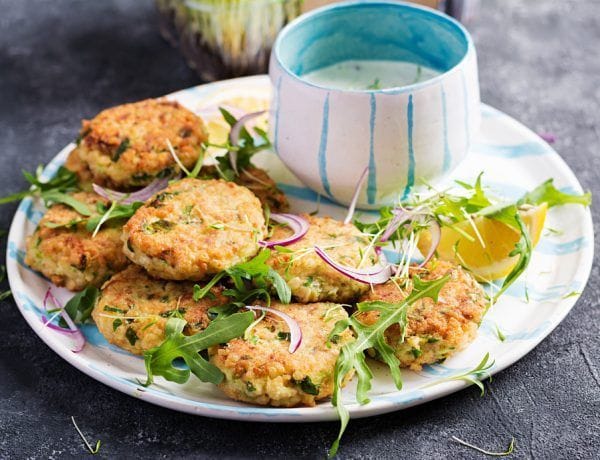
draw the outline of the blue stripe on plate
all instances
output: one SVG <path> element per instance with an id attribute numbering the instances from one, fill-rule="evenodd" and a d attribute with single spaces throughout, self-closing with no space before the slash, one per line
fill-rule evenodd
<path id="1" fill-rule="evenodd" d="M 532 141 L 519 144 L 507 145 L 498 145 L 479 143 L 473 145 L 471 151 L 475 155 L 492 156 L 512 159 L 530 156 L 540 156 L 552 153 L 552 150 L 541 143 Z"/>
<path id="2" fill-rule="evenodd" d="M 535 248 L 534 251 L 542 254 L 558 256 L 577 252 L 589 245 L 589 241 L 584 237 L 582 237 L 566 242 L 553 242 L 543 238 Z"/>

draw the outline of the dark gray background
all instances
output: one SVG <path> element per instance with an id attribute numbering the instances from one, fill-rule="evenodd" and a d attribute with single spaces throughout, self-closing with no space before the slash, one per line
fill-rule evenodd
<path id="1" fill-rule="evenodd" d="M 159 95 L 200 83 L 180 57 L 159 36 L 151 0 L 76 1 L 71 0 L 0 0 L 0 196 L 24 188 L 20 168 L 31 170 L 40 162 L 46 162 L 76 136 L 81 117 L 90 117 L 107 106 Z M 276 425 L 215 420 L 177 413 L 141 402 L 98 383 L 64 362 L 36 337 L 9 299 L 0 305 L 0 458 L 57 458 L 82 457 L 85 451 L 69 420 L 73 414 L 90 438 L 103 440 L 100 456 L 126 458 L 165 457 L 199 458 L 208 457 L 323 457 L 339 426 L 335 423 Z M 352 422 L 342 443 L 341 458 L 479 458 L 483 456 L 450 441 L 453 434 L 491 449 L 503 450 L 513 435 L 516 439 L 515 458 L 597 458 L 600 447 L 599 295 L 600 281 L 596 263 L 588 286 L 570 315 L 547 339 L 522 360 L 498 375 L 482 399 L 474 387 L 413 409 Z M 599 196 L 600 92 L 600 1 L 583 0 L 483 0 L 483 9 L 471 28 L 478 48 L 483 100 L 519 119 L 536 131 L 551 131 L 557 135 L 556 149 L 573 169 L 583 185 Z M 0 209 L 0 228 L 7 228 L 17 205 L 6 205 Z"/>

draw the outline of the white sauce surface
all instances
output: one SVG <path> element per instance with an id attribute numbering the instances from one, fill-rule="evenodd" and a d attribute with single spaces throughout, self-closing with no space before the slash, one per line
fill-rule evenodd
<path id="1" fill-rule="evenodd" d="M 439 75 L 439 71 L 410 62 L 386 60 L 346 60 L 302 75 L 303 79 L 311 83 L 321 86 L 346 90 L 362 90 L 391 88 L 404 86 L 427 80 Z"/>

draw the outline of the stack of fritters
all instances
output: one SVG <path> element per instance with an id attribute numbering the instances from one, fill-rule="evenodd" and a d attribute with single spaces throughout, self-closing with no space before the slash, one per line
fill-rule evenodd
<path id="1" fill-rule="evenodd" d="M 107 341 L 139 355 L 165 340 L 165 325 L 170 317 L 181 317 L 187 322 L 184 334 L 201 333 L 214 318 L 209 309 L 227 304 L 232 300 L 222 292 L 229 286 L 218 284 L 198 302 L 192 298 L 194 281 L 202 286 L 218 273 L 257 256 L 268 233 L 263 205 L 276 213 L 288 209 L 287 199 L 266 172 L 253 166 L 241 171 L 233 183 L 219 179 L 215 167 L 203 167 L 202 179 L 188 178 L 177 180 L 147 200 L 128 221 L 112 220 L 94 236 L 85 226 L 85 217 L 63 204 L 52 205 L 27 243 L 27 263 L 58 285 L 77 291 L 91 285 L 102 289 L 92 317 Z M 376 299 L 399 303 L 410 291 L 410 279 L 402 289 L 392 282 L 376 287 L 350 279 L 324 262 L 313 250 L 317 244 L 342 266 L 369 268 L 379 263 L 368 236 L 361 233 L 355 226 L 324 217 L 304 216 L 310 225 L 307 235 L 282 250 L 273 249 L 268 264 L 284 278 L 291 290 L 294 303 L 286 305 L 274 300 L 270 306 L 292 317 L 302 329 L 302 343 L 293 354 L 288 351 L 289 329 L 285 322 L 268 313 L 245 338 L 238 338 L 208 351 L 210 359 L 225 375 L 220 387 L 230 398 L 262 405 L 282 406 L 311 405 L 332 395 L 335 364 L 342 347 L 355 339 L 349 328 L 334 340 L 328 338 L 337 321 L 347 318 L 353 302 Z M 158 178 L 173 177 L 180 171 L 165 142 L 169 140 L 182 163 L 190 170 L 196 164 L 207 136 L 202 120 L 176 103 L 163 100 L 148 100 L 105 110 L 92 120 L 83 122 L 79 141 L 65 165 L 79 176 L 80 188 L 89 190 L 92 183 L 127 192 L 141 188 Z M 385 334 L 403 366 L 419 369 L 423 365 L 443 359 L 473 340 L 485 307 L 482 289 L 464 270 L 445 262 L 432 262 L 418 274 L 430 280 L 451 273 L 451 279 L 443 288 L 437 303 L 425 298 L 411 307 L 408 317 L 407 335 L 402 341 L 398 326 L 392 326 Z M 92 192 L 78 192 L 73 197 L 89 206 L 96 216 L 111 203 Z M 269 239 L 279 241 L 291 230 L 276 225 Z M 365 314 L 361 319 L 366 325 L 378 320 L 375 314 Z"/>

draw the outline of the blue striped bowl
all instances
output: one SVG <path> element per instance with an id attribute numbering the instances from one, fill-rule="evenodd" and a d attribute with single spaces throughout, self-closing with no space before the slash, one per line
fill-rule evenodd
<path id="1" fill-rule="evenodd" d="M 481 122 L 476 52 L 468 32 L 455 20 L 435 10 L 392 1 L 342 3 L 315 10 L 298 18 L 282 30 L 273 48 L 269 73 L 274 89 L 270 121 L 270 133 L 276 150 L 281 159 L 300 180 L 315 191 L 343 204 L 350 202 L 357 180 L 365 166 L 369 166 L 368 182 L 359 199 L 359 207 L 372 209 L 404 197 L 421 178 L 431 183 L 445 177 L 457 167 L 467 154 L 472 137 Z M 350 59 L 403 60 L 433 68 L 443 73 L 436 77 L 413 85 L 379 90 L 352 91 L 320 86 L 305 81 L 302 76 L 319 68 Z"/>

